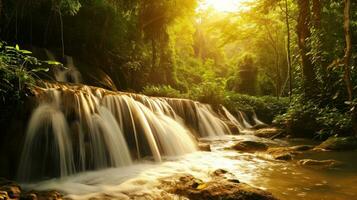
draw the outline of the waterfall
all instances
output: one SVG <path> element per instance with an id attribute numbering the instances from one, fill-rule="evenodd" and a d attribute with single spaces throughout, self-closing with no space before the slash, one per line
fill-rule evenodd
<path id="1" fill-rule="evenodd" d="M 227 123 L 233 124 L 242 128 L 247 128 L 249 122 L 244 122 L 243 113 L 240 118 L 241 122 L 234 117 L 228 110 L 223 107 L 226 119 L 217 113 L 211 106 L 190 100 L 152 97 L 148 97 L 144 95 L 110 91 L 99 88 L 81 85 L 50 83 L 46 82 L 43 88 L 36 88 L 35 92 L 38 105 L 34 111 L 29 122 L 23 151 L 18 172 L 18 179 L 25 182 L 54 177 L 62 177 L 84 171 L 115 167 L 130 166 L 135 160 L 150 159 L 159 162 L 166 156 L 178 156 L 197 151 L 197 142 L 196 138 L 218 136 L 232 134 Z"/>

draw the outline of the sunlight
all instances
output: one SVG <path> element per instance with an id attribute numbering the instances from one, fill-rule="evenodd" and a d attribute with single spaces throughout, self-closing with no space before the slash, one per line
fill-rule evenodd
<path id="1" fill-rule="evenodd" d="M 201 9 L 205 9 L 212 8 L 220 12 L 232 12 L 236 11 L 248 9 L 246 8 L 250 7 L 246 4 L 253 1 L 254 0 L 205 0 L 201 3 L 200 8 Z"/>

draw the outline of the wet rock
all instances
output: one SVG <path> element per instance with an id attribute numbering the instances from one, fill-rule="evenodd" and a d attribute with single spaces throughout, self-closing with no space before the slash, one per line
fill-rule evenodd
<path id="1" fill-rule="evenodd" d="M 59 192 L 55 191 L 46 191 L 42 192 L 35 192 L 36 196 L 37 194 L 37 199 L 40 200 L 62 200 L 62 196 Z"/>
<path id="2" fill-rule="evenodd" d="M 14 182 L 5 179 L 1 179 L 0 182 L 0 191 L 6 192 L 7 194 L 10 199 L 20 199 L 21 191 L 21 187 Z"/>
<path id="3" fill-rule="evenodd" d="M 333 160 L 316 160 L 308 159 L 305 159 L 298 161 L 298 164 L 303 166 L 307 166 L 309 167 L 321 169 L 332 168 L 338 167 L 342 165 L 343 165 L 343 163 L 339 161 Z"/>
<path id="4" fill-rule="evenodd" d="M 224 178 L 219 178 L 221 173 L 226 174 L 222 171 L 214 172 L 218 176 L 207 182 L 204 182 L 188 174 L 177 175 L 173 177 L 166 178 L 162 182 L 162 188 L 169 192 L 180 196 L 185 197 L 191 200 L 226 200 L 230 199 L 241 200 L 276 200 L 276 198 L 270 193 L 253 187 L 243 183 L 238 183 L 230 181 Z"/>
<path id="5" fill-rule="evenodd" d="M 266 124 L 257 124 L 253 126 L 252 129 L 256 129 L 254 130 L 267 128 L 270 126 Z"/>
<path id="6" fill-rule="evenodd" d="M 261 142 L 255 141 L 245 140 L 247 141 L 241 141 L 232 146 L 231 149 L 232 149 L 240 151 L 251 152 L 262 151 L 266 151 L 268 149 L 268 145 L 265 144 Z"/>
<path id="7" fill-rule="evenodd" d="M 267 152 L 269 154 L 275 159 L 278 160 L 282 160 L 289 161 L 293 159 L 296 155 L 301 154 L 303 151 L 307 151 L 313 149 L 313 146 L 307 145 L 298 145 L 300 146 L 284 147 L 273 147 L 268 149 Z"/>
<path id="8" fill-rule="evenodd" d="M 282 129 L 274 128 L 264 128 L 262 129 L 256 130 L 254 134 L 254 135 L 258 137 L 269 138 L 273 137 L 282 133 L 283 131 Z"/>
<path id="9" fill-rule="evenodd" d="M 10 199 L 10 198 L 7 193 L 6 191 L 0 191 L 0 200 L 6 200 Z"/>
<path id="10" fill-rule="evenodd" d="M 21 188 L 19 186 L 15 185 L 5 185 L 0 187 L 0 191 L 4 191 L 8 193 L 9 198 L 14 199 L 20 199 L 21 192 Z"/>
<path id="11" fill-rule="evenodd" d="M 315 149 L 320 150 L 320 149 L 327 150 L 335 150 L 339 151 L 348 150 L 353 150 L 357 149 L 357 138 L 355 137 L 330 137 L 325 141 L 315 148 Z"/>
<path id="12" fill-rule="evenodd" d="M 293 159 L 293 155 L 289 153 L 284 153 L 286 154 L 280 154 L 273 156 L 275 160 L 280 160 L 289 161 Z"/>
<path id="13" fill-rule="evenodd" d="M 218 169 L 214 171 L 210 174 L 212 178 L 217 179 L 217 178 L 221 179 L 222 178 L 227 180 L 231 182 L 240 183 L 240 182 L 235 175 L 223 169 Z"/>
<path id="14" fill-rule="evenodd" d="M 199 143 L 198 146 L 199 150 L 204 151 L 211 151 L 211 149 L 210 144 L 206 143 Z"/>
<path id="15" fill-rule="evenodd" d="M 315 147 L 311 145 L 297 145 L 299 146 L 294 146 L 289 148 L 295 151 L 306 151 L 311 150 Z"/>
<path id="16" fill-rule="evenodd" d="M 21 200 L 38 200 L 37 195 L 35 193 L 31 192 L 27 193 L 26 193 L 21 196 Z"/>

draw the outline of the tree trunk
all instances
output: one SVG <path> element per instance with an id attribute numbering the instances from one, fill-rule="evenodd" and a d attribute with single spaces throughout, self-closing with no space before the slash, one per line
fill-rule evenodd
<path id="1" fill-rule="evenodd" d="M 316 86 L 316 82 L 314 68 L 311 57 L 308 53 L 310 52 L 310 48 L 307 42 L 307 39 L 311 36 L 310 27 L 310 4 L 309 0 L 298 0 L 299 13 L 297 26 L 298 44 L 300 51 L 301 61 L 303 73 L 303 78 L 304 82 L 303 83 L 305 92 L 305 96 L 309 98 L 309 97 L 313 97 Z"/>
<path id="2" fill-rule="evenodd" d="M 321 25 L 321 0 L 312 0 L 312 13 L 313 17 L 312 22 L 313 20 L 313 25 L 315 28 L 319 28 Z"/>
<path id="3" fill-rule="evenodd" d="M 352 42 L 350 26 L 350 8 L 351 4 L 350 0 L 344 0 L 345 5 L 344 10 L 344 29 L 346 46 L 345 50 L 344 61 L 344 80 L 345 82 L 348 95 L 348 99 L 350 102 L 353 98 L 353 87 L 351 79 L 351 69 L 350 64 L 352 53 Z"/>
<path id="4" fill-rule="evenodd" d="M 153 71 L 156 66 L 157 56 L 156 43 L 155 39 L 151 39 L 152 51 L 152 69 Z"/>
<path id="5" fill-rule="evenodd" d="M 344 10 L 344 27 L 345 41 L 346 45 L 344 59 L 343 58 L 344 68 L 344 80 L 346 85 L 346 89 L 348 94 L 348 100 L 351 101 L 353 100 L 353 85 L 351 79 L 351 67 L 350 65 L 352 53 L 352 39 L 350 27 L 351 22 L 350 21 L 351 1 L 349 0 L 344 0 L 344 5 L 345 3 Z M 356 105 L 351 105 L 353 106 L 352 111 L 352 125 L 354 133 L 357 137 L 357 114 Z"/>
<path id="6" fill-rule="evenodd" d="M 285 0 L 285 17 L 287 32 L 287 42 L 286 46 L 287 54 L 288 74 L 289 78 L 289 98 L 291 102 L 292 92 L 292 74 L 291 57 L 291 48 L 290 50 L 291 42 L 290 28 L 289 15 L 288 0 Z"/>

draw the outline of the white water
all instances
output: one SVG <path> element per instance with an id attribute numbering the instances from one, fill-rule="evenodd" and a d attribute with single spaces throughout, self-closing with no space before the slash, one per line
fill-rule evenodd
<path id="1" fill-rule="evenodd" d="M 160 98 L 146 97 L 148 96 L 126 93 L 115 93 L 103 89 L 85 86 L 46 83 L 46 88 L 38 88 L 37 92 L 38 106 L 34 111 L 29 124 L 18 174 L 18 179 L 26 182 L 54 177 L 63 177 L 80 172 L 119 167 L 131 166 L 133 162 L 147 159 L 159 162 L 165 157 L 180 156 L 197 151 L 197 137 L 219 137 L 232 134 L 226 122 L 236 125 L 241 131 L 252 126 L 242 117 L 242 124 L 223 107 L 227 119 L 225 122 L 212 108 L 211 106 L 188 100 Z"/>

